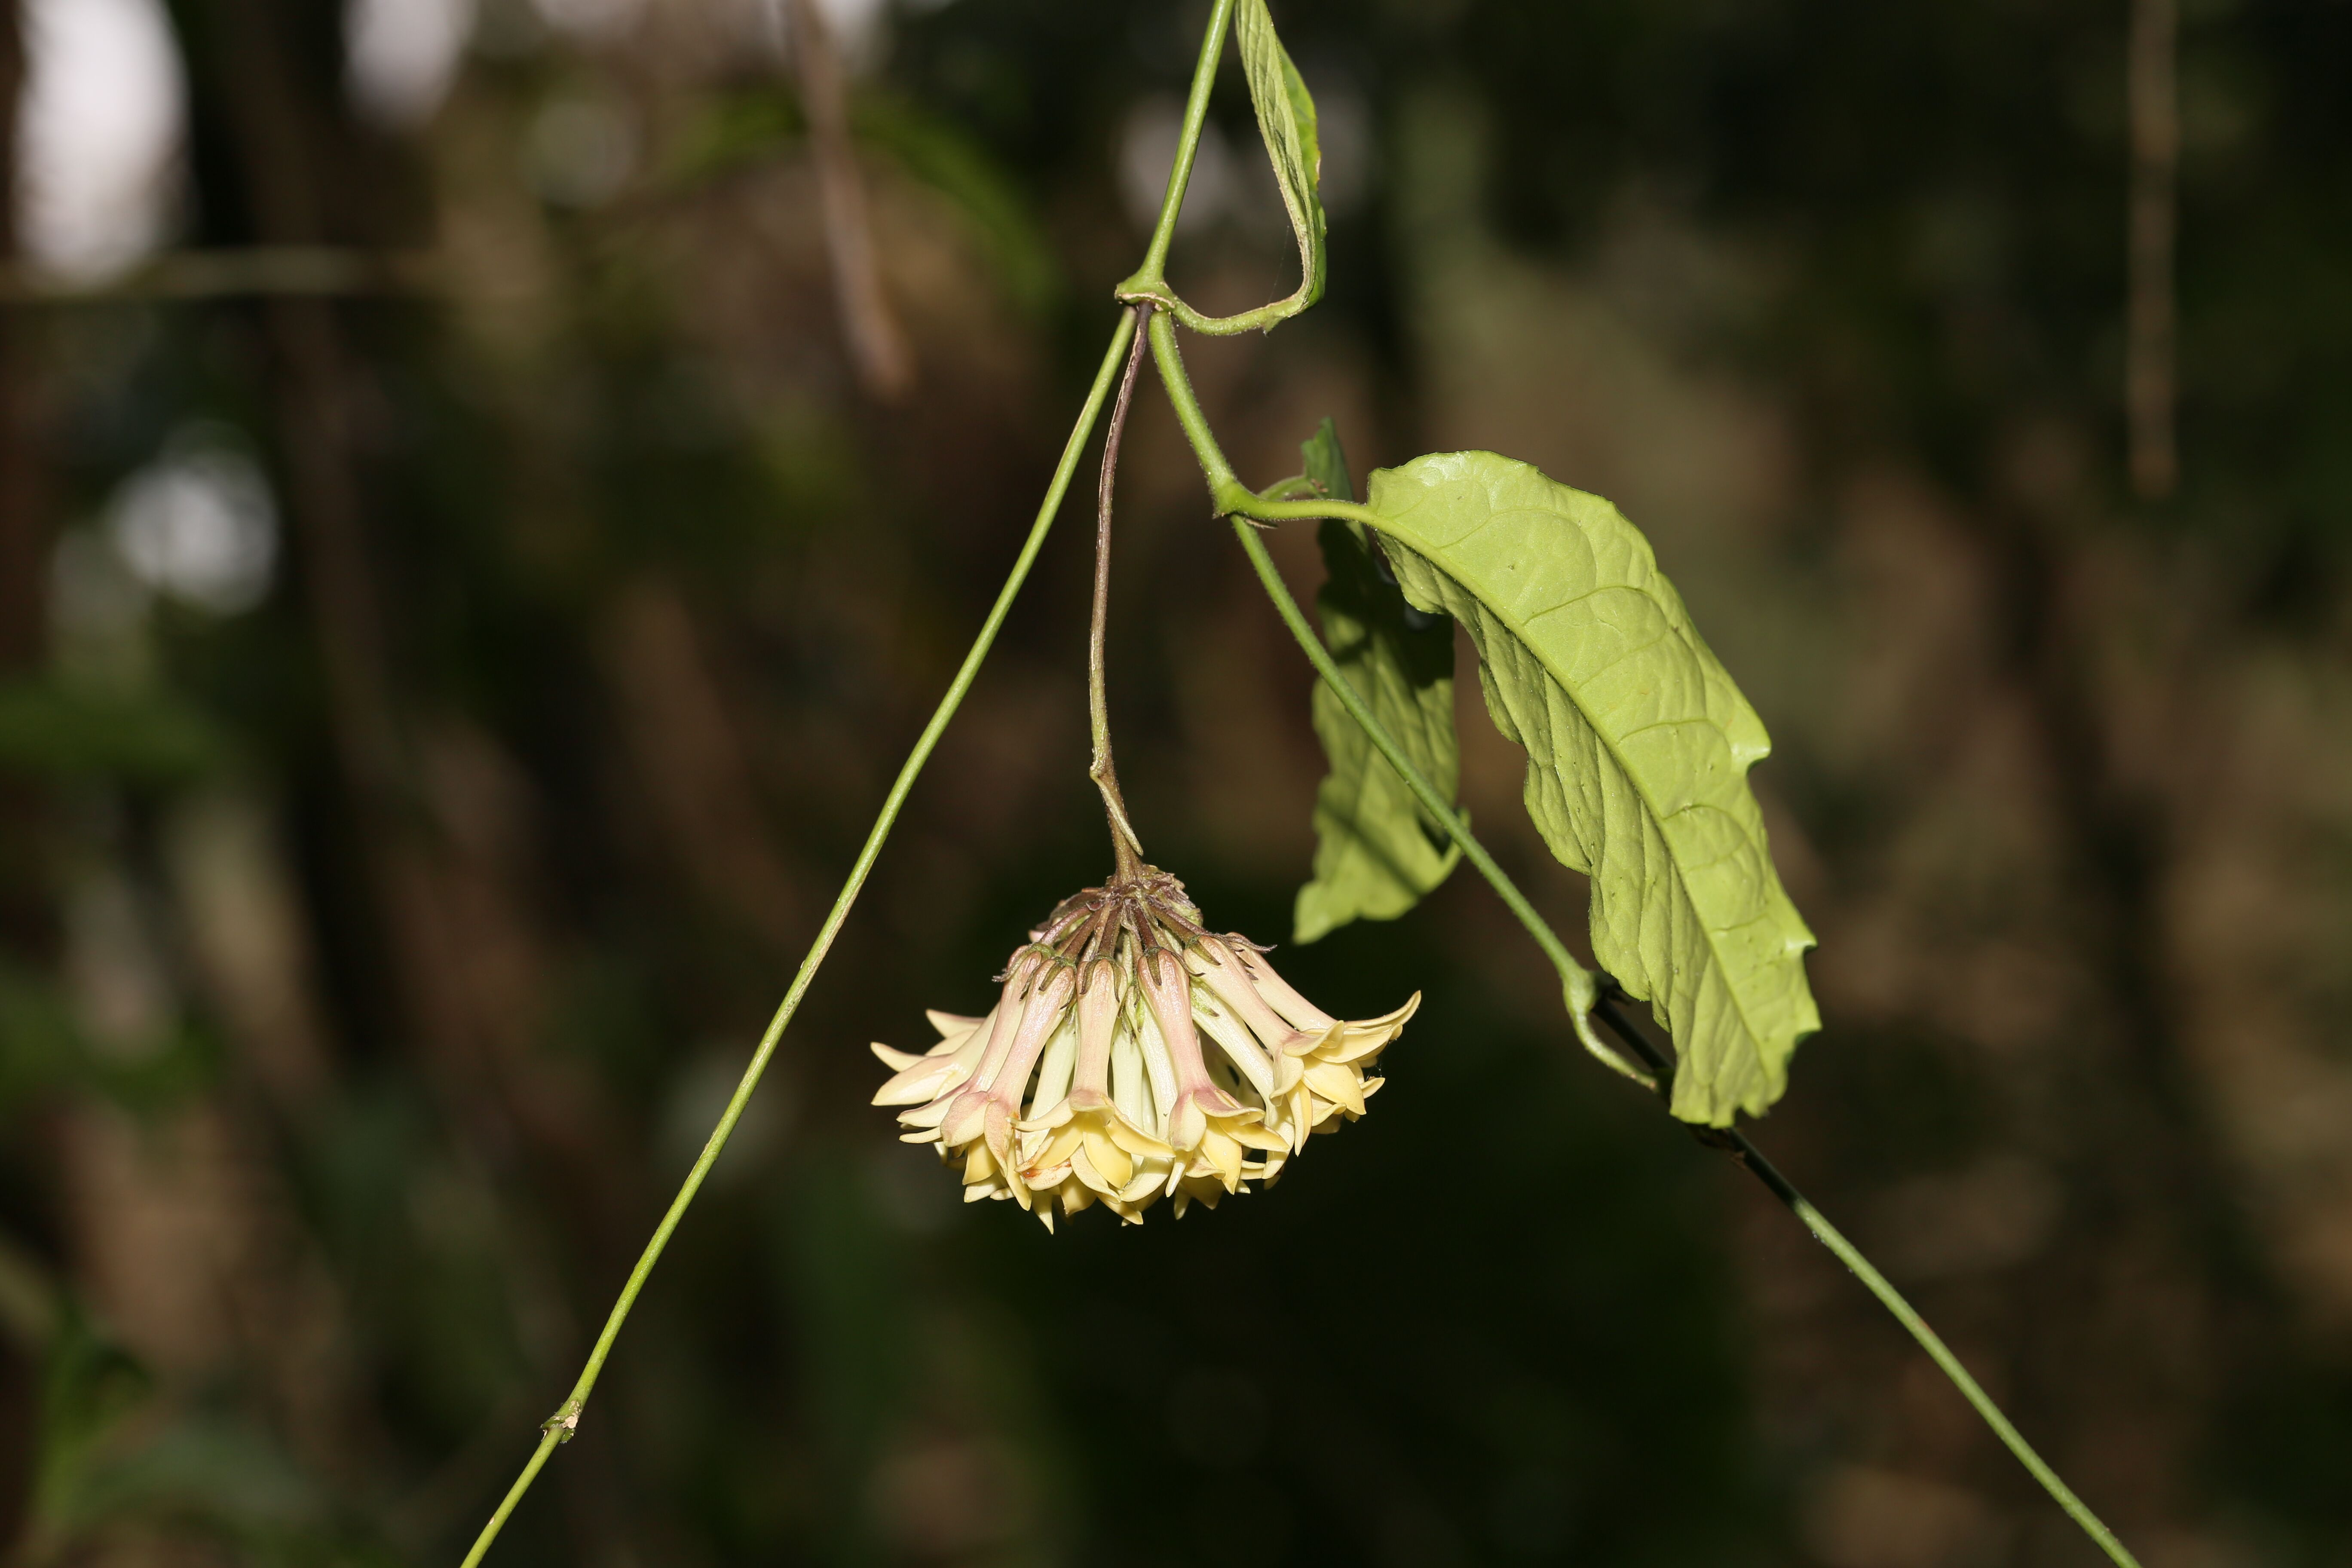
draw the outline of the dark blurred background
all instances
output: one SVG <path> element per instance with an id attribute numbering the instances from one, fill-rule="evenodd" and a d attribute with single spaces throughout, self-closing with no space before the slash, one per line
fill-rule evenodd
<path id="1" fill-rule="evenodd" d="M 0 0 L 0 1531 L 18 1564 L 452 1563 L 521 1462 L 730 1088 L 1026 528 L 1158 200 L 1202 0 Z M 1276 16 L 1321 105 L 1334 247 L 1329 298 L 1270 337 L 1199 343 L 1193 374 L 1244 476 L 1270 482 L 1328 413 L 1362 470 L 1430 449 L 1490 446 L 1617 500 L 1649 536 L 1778 741 L 1757 777 L 1783 876 L 1814 927 L 1824 1017 L 1759 1140 L 1912 1297 L 2149 1568 L 2352 1563 L 2352 3 L 2182 0 L 1280 0 Z M 1085 505 L 1076 503 L 932 765 L 740 1132 L 623 1336 L 594 1402 L 491 1558 L 520 1564 L 1778 1563 L 1928 1568 L 2097 1560 L 1913 1346 L 1782 1209 L 1572 1047 L 1549 969 L 1466 872 L 1400 922 L 1350 927 L 1278 961 L 1315 997 L 1360 1015 L 1426 993 L 1373 1114 L 1258 1195 L 1133 1231 L 1091 1213 L 1052 1237 L 895 1142 L 865 1042 L 924 1043 L 923 1006 L 975 1011 L 1024 927 L 1108 864 L 1084 766 Z M 1223 926 L 1280 941 L 1310 855 L 1309 674 L 1249 578 L 1148 377 L 1128 445 L 1111 663 L 1123 773 L 1144 838 Z M 1230 61 L 1173 265 L 1196 303 L 1230 310 L 1286 292 L 1296 263 Z M 1465 796 L 1484 835 L 1571 932 L 1584 899 L 1525 824 L 1518 764 L 1464 685 Z M 1309 530 L 1272 539 L 1302 595 L 1321 577 Z"/>

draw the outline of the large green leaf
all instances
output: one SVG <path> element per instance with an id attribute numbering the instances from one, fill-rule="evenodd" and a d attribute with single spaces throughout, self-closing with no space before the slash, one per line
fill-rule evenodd
<path id="1" fill-rule="evenodd" d="M 1303 280 L 1292 296 L 1251 314 L 1250 325 L 1268 327 L 1313 305 L 1322 295 L 1326 280 L 1326 221 L 1318 193 L 1321 161 L 1316 109 L 1306 85 L 1278 37 L 1265 0 L 1239 0 L 1235 21 L 1236 37 L 1253 104 L 1299 251 Z"/>
<path id="2" fill-rule="evenodd" d="M 1528 752 L 1526 805 L 1557 858 L 1591 879 L 1591 931 L 1595 959 L 1634 996 L 1647 999 L 1680 1050 L 1672 1110 L 1685 1121 L 1727 1126 L 1735 1112 L 1761 1113 L 1780 1095 L 1795 1043 L 1820 1025 L 1801 962 L 1813 939 L 1778 880 L 1746 772 L 1769 751 L 1764 726 L 1698 633 L 1643 536 L 1607 501 L 1553 482 L 1531 466 L 1481 451 L 1432 455 L 1371 476 L 1370 505 L 1408 599 L 1462 619 L 1481 656 L 1481 681 L 1497 727 Z"/>
<path id="3" fill-rule="evenodd" d="M 1424 813 L 1330 688 L 1318 681 L 1312 697 L 1313 721 L 1330 767 L 1318 790 L 1313 817 L 1318 842 L 1313 878 L 1297 895 L 1293 940 L 1305 944 L 1355 919 L 1392 919 L 1408 910 L 1449 874 L 1460 853 Z M 1344 674 L 1423 773 L 1451 805 L 1458 779 L 1458 752 L 1453 717 L 1453 623 L 1415 611 L 1381 567 L 1364 529 L 1353 521 L 1326 518 L 1318 533 L 1329 576 L 1316 603 L 1331 653 Z M 1301 448 L 1307 486 L 1319 495 L 1351 500 L 1352 489 L 1334 425 L 1328 419 Z"/>

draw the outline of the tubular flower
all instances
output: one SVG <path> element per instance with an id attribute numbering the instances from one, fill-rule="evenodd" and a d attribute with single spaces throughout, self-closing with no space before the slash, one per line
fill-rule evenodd
<path id="1" fill-rule="evenodd" d="M 1006 964 L 996 1005 L 982 1018 L 931 1012 L 940 1041 L 923 1056 L 873 1046 L 893 1073 L 873 1101 L 899 1108 L 904 1142 L 936 1143 L 945 1163 L 960 1166 L 967 1201 L 1011 1198 L 1045 1223 L 1098 1204 L 1132 1224 L 1160 1197 L 1172 1198 L 1175 1214 L 1273 1180 L 1312 1134 L 1360 1116 L 1383 1080 L 1366 1072 L 1418 1006 L 1418 993 L 1393 1013 L 1360 1022 L 1335 1019 L 1298 995 L 1245 937 L 1208 933 L 1177 879 L 1148 866 L 1134 876 L 1066 899 Z"/>

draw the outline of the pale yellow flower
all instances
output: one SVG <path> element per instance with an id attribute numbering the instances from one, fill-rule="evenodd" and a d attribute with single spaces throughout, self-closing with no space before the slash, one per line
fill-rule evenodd
<path id="1" fill-rule="evenodd" d="M 1098 1204 L 1133 1224 L 1161 1196 L 1172 1199 L 1176 1213 L 1274 1179 L 1313 1133 L 1360 1116 L 1382 1080 L 1365 1072 L 1413 1013 L 1419 994 L 1388 1016 L 1363 1021 L 1336 1020 L 1298 995 L 1244 937 L 1208 934 L 1177 879 L 1147 867 L 1137 876 L 1066 900 L 1008 963 L 996 1005 L 982 1018 L 931 1013 L 941 1040 L 925 1056 L 873 1047 L 893 1073 L 874 1103 L 900 1106 L 905 1142 L 937 1143 L 943 1160 L 961 1168 L 967 1201 L 1009 1197 L 1046 1223 Z"/>

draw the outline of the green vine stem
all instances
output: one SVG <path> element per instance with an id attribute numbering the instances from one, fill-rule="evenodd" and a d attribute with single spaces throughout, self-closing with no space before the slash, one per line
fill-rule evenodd
<path id="1" fill-rule="evenodd" d="M 1024 546 L 959 671 L 908 757 L 839 894 L 704 1148 L 630 1274 L 567 1400 L 542 1426 L 542 1439 L 462 1562 L 461 1568 L 477 1568 L 555 1447 L 571 1438 L 617 1334 L 639 1292 L 749 1102 L 785 1028 L 844 922 L 926 761 L 970 688 L 1045 541 L 1136 333 L 1140 310 L 1124 310 Z M 1215 0 L 1196 64 L 1179 145 L 1143 268 L 1135 276 L 1157 279 L 1163 269 L 1202 132 L 1234 0 Z M 1149 294 L 1131 304 L 1151 304 Z"/>
<path id="2" fill-rule="evenodd" d="M 949 688 L 908 754 L 828 915 L 767 1027 L 738 1086 L 673 1201 L 629 1275 L 567 1400 L 542 1427 L 543 1438 L 463 1560 L 462 1568 L 476 1568 L 556 1447 L 571 1438 L 618 1333 L 672 1235 L 725 1145 L 774 1054 L 777 1045 L 845 920 L 926 762 L 974 679 L 1046 538 L 1129 349 L 1135 328 L 1134 312 L 1124 310 L 1028 535 L 999 594 Z"/>
<path id="3" fill-rule="evenodd" d="M 1290 593 L 1252 521 L 1342 515 L 1377 523 L 1369 508 L 1332 501 L 1287 503 L 1265 501 L 1234 484 L 1216 487 L 1221 510 L 1232 513 L 1234 531 L 1275 607 L 1318 674 L 1424 808 L 1457 845 L 1560 972 L 1570 997 L 1570 1011 L 1587 1048 L 1662 1093 L 1671 1079 L 1672 1063 L 1600 993 L 1593 976 L 1576 963 L 1559 937 L 1412 761 L 1342 673 Z M 1798 1217 L 1813 1236 L 1859 1279 L 1921 1346 L 2021 1464 L 2120 1568 L 2139 1568 L 2133 1555 L 2032 1447 L 1909 1302 L 1738 1130 L 1692 1129 L 1701 1141 L 1727 1151 Z M 1185 429 L 1208 432 L 1188 384 L 1166 376 L 1171 363 L 1181 378 L 1182 366 L 1168 322 L 1154 317 L 1151 343 Z M 1652 1070 L 1646 1075 L 1597 1047 L 1586 1014 L 1598 1015 Z M 1203 473 L 1232 475 L 1220 452 L 1194 442 Z M 1580 1012 L 1573 976 L 1581 976 L 1587 1000 Z"/>
<path id="4" fill-rule="evenodd" d="M 1142 262 L 1135 273 L 1114 291 L 1123 302 L 1173 309 L 1178 303 L 1167 287 L 1163 273 L 1202 134 L 1235 0 L 1216 0 L 1204 30 L 1162 205 Z"/>
<path id="5" fill-rule="evenodd" d="M 1512 910 L 1560 974 L 1569 1012 L 1585 1047 L 1618 1070 L 1655 1089 L 1671 1080 L 1671 1063 L 1609 1003 L 1596 976 L 1583 967 L 1406 755 L 1340 672 L 1289 593 L 1251 522 L 1349 517 L 1376 527 L 1379 520 L 1368 508 L 1337 501 L 1287 502 L 1261 499 L 1242 485 L 1216 441 L 1185 374 L 1169 310 L 1192 315 L 1166 286 L 1163 270 L 1197 148 L 1234 0 L 1215 0 L 1204 33 L 1170 179 L 1143 265 L 1117 291 L 1121 300 L 1159 310 L 1124 310 L 1024 544 L 966 658 L 899 772 L 859 856 L 713 1131 L 633 1269 L 566 1401 L 543 1426 L 541 1441 L 462 1562 L 462 1568 L 477 1568 L 555 1447 L 571 1438 L 617 1335 L 650 1273 L 732 1131 L 872 868 L 913 784 L 968 690 L 1045 542 L 1132 339 L 1138 314 L 1148 316 L 1148 339 L 1165 388 L 1211 489 L 1218 515 L 1227 515 L 1272 601 L 1307 656 L 1372 742 Z M 2121 1568 L 2139 1568 L 2129 1552 L 2033 1450 L 1906 1300 L 1740 1132 L 1693 1130 L 1733 1154 L 1871 1289 L 1936 1362 L 2013 1454 Z M 1649 1068 L 1646 1073 L 1601 1043 L 1590 1025 L 1600 1016 Z"/>
<path id="6" fill-rule="evenodd" d="M 1414 796 L 1490 885 L 1561 974 L 1570 1015 L 1586 1048 L 1624 1074 L 1663 1092 L 1671 1083 L 1672 1063 L 1601 994 L 1594 975 L 1577 963 L 1555 931 L 1475 837 L 1341 672 L 1283 580 L 1254 522 L 1345 517 L 1377 529 L 1380 516 L 1366 506 L 1336 500 L 1277 501 L 1260 497 L 1242 484 L 1222 452 L 1189 381 L 1171 320 L 1155 312 L 1149 324 L 1150 343 L 1168 396 L 1207 480 L 1219 515 L 1231 516 L 1235 534 L 1276 611 L 1320 677 Z M 2133 1555 L 2040 1456 L 1893 1284 L 1738 1130 L 1692 1129 L 1704 1141 L 1730 1153 L 1802 1222 L 1812 1235 L 1859 1279 L 1921 1346 L 2024 1468 L 2120 1568 L 2139 1568 Z M 1597 1013 L 1651 1070 L 1643 1073 L 1600 1044 L 1589 1021 Z"/>
<path id="7" fill-rule="evenodd" d="M 1869 1289 L 1930 1356 L 1990 1427 L 2041 1485 L 2113 1561 L 2126 1568 L 2137 1568 L 2137 1561 L 2112 1531 L 2036 1452 L 1923 1318 L 1854 1245 L 1844 1237 L 1743 1133 L 1736 1130 L 1693 1130 L 1700 1140 L 1728 1153 L 1795 1215 L 1822 1245 L 1833 1254 Z M 1634 1051 L 1654 1065 L 1665 1066 L 1655 1047 L 1617 1008 L 1606 994 L 1596 1005 L 1596 1014 Z"/>
<path id="8" fill-rule="evenodd" d="M 1126 303 L 1150 307 L 1206 335 L 1234 335 L 1268 329 L 1297 311 L 1297 299 L 1280 300 L 1229 317 L 1210 317 L 1200 312 L 1178 296 L 1165 278 L 1165 267 L 1199 142 L 1234 6 L 1234 0 L 1217 0 L 1206 26 L 1189 95 L 1167 193 L 1143 261 L 1136 272 L 1115 287 L 1114 296 Z"/>

